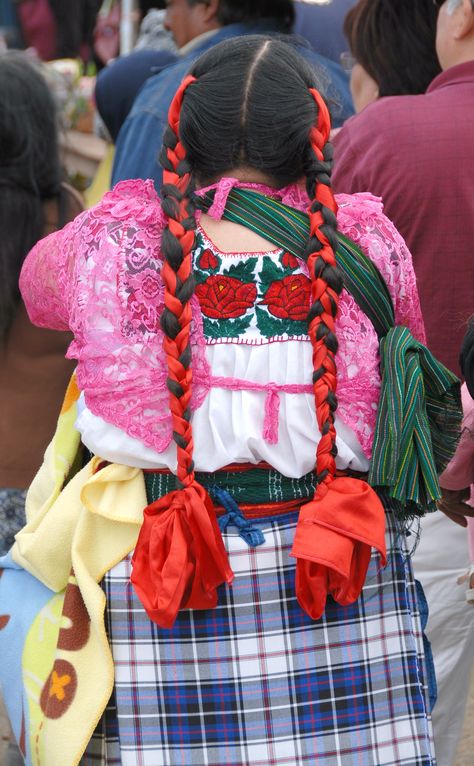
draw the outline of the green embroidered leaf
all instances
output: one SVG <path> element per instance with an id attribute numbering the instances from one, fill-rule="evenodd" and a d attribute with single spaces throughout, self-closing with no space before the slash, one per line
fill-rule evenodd
<path id="1" fill-rule="evenodd" d="M 242 282 L 247 283 L 251 283 L 255 281 L 255 276 L 254 272 L 259 258 L 246 258 L 240 261 L 240 263 L 231 265 L 226 269 L 221 274 L 238 279 Z"/>
<path id="2" fill-rule="evenodd" d="M 236 338 L 244 334 L 250 325 L 253 316 L 251 315 L 237 319 L 231 319 L 213 320 L 203 317 L 203 326 L 204 336 L 209 338 L 216 339 L 224 337 Z"/>
<path id="3" fill-rule="evenodd" d="M 209 273 L 204 271 L 199 270 L 195 267 L 193 274 L 195 282 L 195 285 L 197 285 L 205 283 L 209 277 Z"/>
<path id="4" fill-rule="evenodd" d="M 256 306 L 257 325 L 262 335 L 267 338 L 278 336 L 287 335 L 291 337 L 296 336 L 307 336 L 308 332 L 308 327 L 306 321 L 302 321 L 289 319 L 280 319 L 269 314 L 268 310 Z"/>
<path id="5" fill-rule="evenodd" d="M 263 267 L 259 276 L 259 295 L 262 296 L 266 293 L 270 285 L 271 284 L 276 281 L 280 281 L 286 277 L 294 274 L 294 269 L 283 267 L 273 261 L 269 256 L 263 259 Z"/>

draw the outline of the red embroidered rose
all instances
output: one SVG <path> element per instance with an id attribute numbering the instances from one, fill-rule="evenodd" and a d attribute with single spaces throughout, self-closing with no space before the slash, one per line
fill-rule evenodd
<path id="1" fill-rule="evenodd" d="M 287 252 L 282 255 L 281 262 L 284 267 L 294 269 L 298 267 L 299 263 L 298 258 L 292 254 Z"/>
<path id="2" fill-rule="evenodd" d="M 221 275 L 212 275 L 205 282 L 196 287 L 196 292 L 204 315 L 211 318 L 220 319 L 240 317 L 255 304 L 257 293 L 256 285 L 244 283 L 237 279 Z"/>
<path id="3" fill-rule="evenodd" d="M 299 274 L 289 276 L 279 281 L 273 282 L 268 289 L 261 303 L 267 305 L 270 313 L 275 316 L 282 319 L 305 320 L 310 307 L 311 287 L 310 279 L 303 274 Z"/>
<path id="4" fill-rule="evenodd" d="M 198 268 L 205 270 L 213 270 L 217 268 L 219 264 L 219 261 L 215 254 L 209 249 L 205 249 L 201 255 L 198 262 Z"/>

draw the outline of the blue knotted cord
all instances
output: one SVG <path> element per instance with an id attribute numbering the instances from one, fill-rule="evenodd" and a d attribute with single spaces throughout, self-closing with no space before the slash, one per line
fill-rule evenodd
<path id="1" fill-rule="evenodd" d="M 252 525 L 251 520 L 245 518 L 240 508 L 232 496 L 226 491 L 216 486 L 209 488 L 209 492 L 214 500 L 218 502 L 226 511 L 225 515 L 221 516 L 218 520 L 219 527 L 221 532 L 225 532 L 228 526 L 233 526 L 237 528 L 240 536 L 250 547 L 256 547 L 265 543 L 265 538 L 261 529 Z"/>

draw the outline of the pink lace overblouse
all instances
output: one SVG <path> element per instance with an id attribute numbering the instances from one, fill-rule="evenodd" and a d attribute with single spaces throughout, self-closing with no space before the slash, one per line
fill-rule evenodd
<path id="1" fill-rule="evenodd" d="M 86 409 L 95 423 L 110 424 L 110 433 L 121 433 L 132 444 L 141 444 L 154 454 L 170 451 L 171 425 L 160 321 L 164 289 L 160 276 L 161 258 L 160 243 L 165 221 L 152 181 L 133 180 L 119 183 L 98 205 L 78 216 L 72 223 L 38 243 L 28 255 L 21 274 L 20 287 L 31 321 L 39 326 L 72 331 L 75 335 L 66 356 L 77 360 L 77 380 L 84 397 Z M 381 201 L 368 194 L 337 195 L 339 230 L 355 241 L 376 264 L 386 280 L 393 300 L 397 322 L 409 327 L 417 339 L 424 341 L 424 331 L 411 256 L 401 236 L 383 213 Z M 337 330 L 339 342 L 338 363 L 338 420 L 353 431 L 366 457 L 370 457 L 380 384 L 378 368 L 378 340 L 372 325 L 345 289 L 341 296 Z M 202 290 L 192 297 L 193 409 L 197 411 L 220 384 L 233 396 L 241 395 L 247 384 L 240 373 L 238 384 L 232 385 L 232 370 L 227 369 L 224 383 L 222 359 L 215 355 L 228 344 L 217 345 L 204 335 L 203 307 L 199 301 Z M 286 391 L 284 378 L 276 383 L 268 378 L 268 373 L 245 363 L 243 368 L 253 370 L 248 380 L 249 395 L 266 396 L 262 440 L 277 445 L 279 397 L 306 396 L 311 403 L 311 370 L 302 370 L 300 380 L 298 369 L 291 370 Z M 275 194 L 294 207 L 304 210 L 308 203 L 299 187 L 290 187 Z M 219 406 L 212 408 L 214 442 L 218 444 L 219 417 L 227 419 Z M 283 343 L 299 347 L 294 338 L 274 337 L 273 358 Z M 301 262 L 295 280 L 307 274 L 306 265 Z M 252 354 L 252 343 L 246 345 L 246 353 Z M 319 438 L 313 422 L 315 444 Z M 271 461 L 271 450 L 262 458 Z M 294 426 L 286 423 L 283 434 Z"/>

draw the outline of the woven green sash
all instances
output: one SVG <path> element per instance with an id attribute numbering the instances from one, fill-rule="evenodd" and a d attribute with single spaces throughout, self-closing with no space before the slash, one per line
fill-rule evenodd
<path id="1" fill-rule="evenodd" d="M 267 469 L 262 469 L 254 467 L 243 472 L 223 469 L 215 472 L 196 472 L 196 480 L 208 490 L 217 485 L 220 489 L 230 493 L 233 499 L 239 504 L 265 504 L 279 502 L 287 502 L 300 497 L 302 504 L 313 497 L 317 484 L 315 472 L 311 472 L 298 479 L 286 477 L 273 468 Z M 151 503 L 167 494 L 175 488 L 175 477 L 169 473 L 151 473 L 145 472 L 144 476 L 148 502 Z"/>
<path id="2" fill-rule="evenodd" d="M 438 475 L 446 466 L 454 453 L 460 432 L 462 417 L 459 379 L 432 356 L 428 349 L 416 341 L 406 327 L 396 326 L 393 305 L 386 283 L 376 266 L 353 242 L 339 233 L 336 257 L 346 288 L 372 323 L 379 337 L 382 385 L 369 476 L 369 483 L 386 493 L 397 504 L 402 515 L 410 516 L 434 509 L 440 495 Z M 309 219 L 307 214 L 256 192 L 242 189 L 232 189 L 228 197 L 223 217 L 251 229 L 276 245 L 303 259 L 309 235 Z M 201 210 L 209 210 L 215 194 L 210 192 L 196 201 Z"/>

